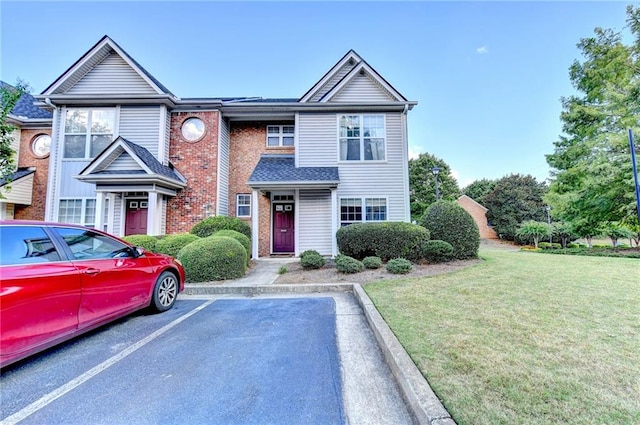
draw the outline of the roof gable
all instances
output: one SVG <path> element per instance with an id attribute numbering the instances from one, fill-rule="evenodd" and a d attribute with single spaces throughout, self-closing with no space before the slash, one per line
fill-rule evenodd
<path id="1" fill-rule="evenodd" d="M 87 86 L 99 87 L 106 80 L 102 77 L 107 75 L 111 77 L 106 79 L 110 83 L 108 87 L 101 88 L 111 93 L 117 92 L 126 93 L 131 93 L 133 88 L 133 93 L 152 94 L 167 94 L 173 96 L 171 92 L 150 74 L 132 58 L 118 45 L 106 35 L 88 51 L 64 73 L 42 92 L 43 95 L 86 93 Z M 128 81 L 122 88 L 116 86 L 122 81 Z M 113 78 L 114 74 L 118 78 Z"/>
<path id="2" fill-rule="evenodd" d="M 304 103 L 313 102 L 329 102 L 358 101 L 362 102 L 377 101 L 395 101 L 404 102 L 408 100 L 396 90 L 376 71 L 352 49 L 339 61 L 299 100 Z"/>

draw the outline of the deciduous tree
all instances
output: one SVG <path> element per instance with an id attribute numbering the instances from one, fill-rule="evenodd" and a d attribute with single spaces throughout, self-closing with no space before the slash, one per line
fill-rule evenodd
<path id="1" fill-rule="evenodd" d="M 427 209 L 427 207 L 436 201 L 435 180 L 432 170 L 435 166 L 439 168 L 438 179 L 438 187 L 441 200 L 456 200 L 460 195 L 460 190 L 457 181 L 451 174 L 451 170 L 448 164 L 443 160 L 428 153 L 421 153 L 418 158 L 409 160 L 409 176 L 411 215 L 413 220 L 419 220 Z"/>

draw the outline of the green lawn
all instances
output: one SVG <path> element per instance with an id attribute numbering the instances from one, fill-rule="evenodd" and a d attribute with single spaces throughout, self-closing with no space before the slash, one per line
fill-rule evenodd
<path id="1" fill-rule="evenodd" d="M 455 273 L 431 277 L 384 281 L 366 285 L 365 290 L 458 424 L 640 424 L 640 259 L 556 256 L 534 253 L 485 249 L 480 252 L 485 262 Z"/>

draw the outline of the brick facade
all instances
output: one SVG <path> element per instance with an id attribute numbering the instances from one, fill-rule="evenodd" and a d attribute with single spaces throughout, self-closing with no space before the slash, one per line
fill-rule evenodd
<path id="1" fill-rule="evenodd" d="M 167 206 L 166 229 L 166 234 L 182 233 L 189 232 L 194 225 L 208 216 L 215 215 L 216 208 L 218 151 L 218 137 L 219 111 L 199 111 L 197 112 L 177 112 L 171 114 L 170 143 L 169 156 L 172 163 L 188 181 L 188 187 L 178 192 L 176 197 L 169 198 Z M 190 117 L 200 118 L 205 123 L 205 132 L 202 138 L 195 142 L 188 142 L 182 137 L 181 128 L 183 122 Z"/>
<path id="2" fill-rule="evenodd" d="M 20 135 L 20 148 L 17 167 L 36 167 L 33 180 L 32 202 L 31 206 L 15 205 L 14 216 L 15 219 L 29 220 L 44 220 L 45 214 L 47 183 L 49 167 L 49 156 L 42 158 L 35 156 L 31 148 L 31 144 L 36 137 L 43 134 L 51 135 L 51 128 L 45 128 L 41 129 L 22 129 Z"/>
<path id="3" fill-rule="evenodd" d="M 295 154 L 295 147 L 266 147 L 266 125 L 294 124 L 290 122 L 240 122 L 231 124 L 230 134 L 229 209 L 229 216 L 236 216 L 236 194 L 252 194 L 252 189 L 246 184 L 253 170 L 264 153 L 275 154 Z M 271 203 L 269 198 L 260 193 L 258 206 L 259 214 L 259 256 L 267 256 L 271 254 Z M 242 218 L 251 224 L 251 218 Z M 256 207 L 252 205 L 252 215 Z"/>
<path id="4" fill-rule="evenodd" d="M 468 196 L 464 195 L 457 199 L 457 203 L 470 214 L 478 226 L 480 234 L 480 238 L 485 239 L 498 239 L 498 236 L 494 229 L 488 225 L 486 214 L 487 209 Z"/>

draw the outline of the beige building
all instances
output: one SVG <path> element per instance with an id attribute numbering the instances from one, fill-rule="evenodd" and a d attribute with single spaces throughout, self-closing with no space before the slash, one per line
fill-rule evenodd
<path id="1" fill-rule="evenodd" d="M 489 210 L 465 194 L 457 198 L 457 203 L 471 215 L 479 228 L 480 236 L 483 239 L 498 239 L 498 236 L 494 229 L 490 226 L 486 217 L 486 212 Z"/>

